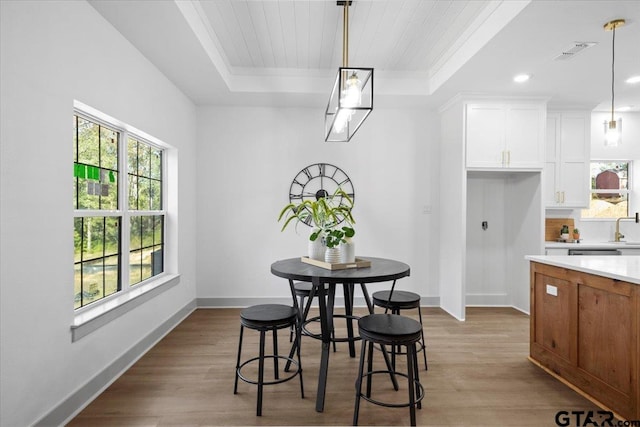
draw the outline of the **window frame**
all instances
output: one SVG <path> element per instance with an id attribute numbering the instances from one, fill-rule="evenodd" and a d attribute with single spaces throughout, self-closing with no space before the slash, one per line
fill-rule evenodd
<path id="1" fill-rule="evenodd" d="M 626 194 L 627 198 L 627 217 L 631 209 L 632 197 L 634 193 L 634 184 L 633 180 L 634 168 L 634 161 L 630 159 L 589 159 L 589 203 L 591 203 L 593 193 L 608 193 L 606 192 L 615 193 Z M 625 189 L 608 190 L 602 189 L 592 189 L 591 164 L 593 163 L 627 163 L 627 188 Z M 601 221 L 614 221 L 619 217 L 584 217 L 582 212 L 589 209 L 580 209 L 580 221 L 592 221 L 596 222 Z"/>
<path id="2" fill-rule="evenodd" d="M 168 246 L 168 242 L 177 242 L 177 196 L 177 185 L 170 182 L 171 177 L 178 176 L 175 172 L 177 165 L 177 150 L 164 142 L 78 101 L 74 101 L 73 114 L 119 132 L 118 162 L 118 210 L 99 210 L 77 209 L 74 203 L 73 218 L 100 217 L 120 217 L 120 290 L 76 309 L 73 297 L 70 302 L 74 313 L 72 327 L 72 341 L 79 339 L 166 290 L 179 283 L 180 276 L 177 270 L 177 245 Z M 130 137 L 162 151 L 161 172 L 161 210 L 137 210 L 129 209 L 128 191 L 128 181 L 129 177 L 127 145 Z M 130 253 L 131 217 L 158 215 L 162 216 L 163 272 L 136 283 L 130 285 L 130 270 L 129 263 L 125 261 Z"/>

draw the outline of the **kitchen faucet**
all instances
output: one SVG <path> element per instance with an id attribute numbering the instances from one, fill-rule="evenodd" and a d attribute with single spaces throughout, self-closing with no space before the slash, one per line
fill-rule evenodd
<path id="1" fill-rule="evenodd" d="M 640 222 L 640 213 L 636 211 L 635 217 L 621 217 L 616 220 L 616 228 L 614 238 L 615 242 L 620 242 L 620 239 L 625 237 L 624 235 L 620 233 L 619 229 L 621 220 L 635 220 L 636 224 Z"/>

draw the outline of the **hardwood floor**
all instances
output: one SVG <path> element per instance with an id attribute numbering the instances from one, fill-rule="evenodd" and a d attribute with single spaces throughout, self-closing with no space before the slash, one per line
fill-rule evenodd
<path id="1" fill-rule="evenodd" d="M 355 375 L 361 343 L 356 344 L 358 358 L 349 358 L 347 343 L 339 343 L 337 352 L 330 355 L 325 411 L 317 414 L 315 404 L 320 346 L 319 341 L 303 336 L 302 357 L 304 372 L 305 399 L 300 398 L 299 381 L 295 380 L 265 388 L 262 417 L 255 416 L 256 386 L 240 382 L 238 395 L 233 394 L 234 369 L 239 329 L 239 309 L 197 309 L 70 422 L 69 426 L 178 426 L 255 425 L 352 425 Z M 425 308 L 423 314 L 428 351 L 429 371 L 425 370 L 420 356 L 420 377 L 426 391 L 422 409 L 417 411 L 418 426 L 556 426 L 555 415 L 560 411 L 599 410 L 593 404 L 548 375 L 527 360 L 528 352 L 529 317 L 510 308 L 468 308 L 466 322 L 459 322 L 438 308 Z M 359 425 L 409 425 L 409 408 L 384 408 L 361 401 Z M 374 390 L 385 395 L 382 399 L 402 401 L 407 397 L 406 386 L 395 393 L 387 380 L 374 383 Z M 258 333 L 246 329 L 243 358 L 257 352 Z M 278 335 L 282 353 L 288 346 L 288 332 L 282 329 Z M 337 326 L 337 336 L 346 336 L 346 329 L 340 322 Z"/>

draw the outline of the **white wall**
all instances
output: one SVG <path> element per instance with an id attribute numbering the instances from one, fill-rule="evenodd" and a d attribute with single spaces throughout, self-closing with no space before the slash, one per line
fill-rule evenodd
<path id="1" fill-rule="evenodd" d="M 198 296 L 212 305 L 235 305 L 249 301 L 277 297 L 290 297 L 287 282 L 270 274 L 270 266 L 275 260 L 306 255 L 308 228 L 303 225 L 280 232 L 281 224 L 277 222 L 278 213 L 288 201 L 289 187 L 296 174 L 310 164 L 324 162 L 336 165 L 348 174 L 355 188 L 356 255 L 388 257 L 409 263 L 412 275 L 398 283 L 401 288 L 414 291 L 425 297 L 437 297 L 437 269 L 438 247 L 434 236 L 435 214 L 423 214 L 423 208 L 436 203 L 439 180 L 437 169 L 437 115 L 426 111 L 375 109 L 350 143 L 324 143 L 323 138 L 323 109 L 223 107 L 210 107 L 198 109 L 198 284 Z"/>
<path id="2" fill-rule="evenodd" d="M 23 426 L 32 425 L 195 298 L 195 118 L 195 107 L 183 95 L 87 3 L 76 1 L 3 1 L 1 6 L 1 181 L 0 276 L 1 282 L 0 425 Z M 173 145 L 179 150 L 179 218 L 179 256 L 181 281 L 178 285 L 76 342 L 71 342 L 70 326 L 74 317 L 73 300 L 72 119 L 74 98 L 81 101 Z"/>

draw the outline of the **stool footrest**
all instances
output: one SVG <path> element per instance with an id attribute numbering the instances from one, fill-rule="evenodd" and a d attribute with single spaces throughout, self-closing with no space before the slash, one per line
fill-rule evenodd
<path id="1" fill-rule="evenodd" d="M 297 361 L 292 358 L 280 355 L 276 356 L 272 355 L 265 355 L 263 359 L 275 359 L 275 358 L 288 361 L 286 363 L 291 363 L 297 366 L 296 371 L 284 370 L 283 371 L 290 375 L 286 377 L 269 381 L 263 381 L 262 384 L 265 385 L 271 385 L 286 382 L 294 378 L 299 374 L 301 374 L 302 371 Z M 242 368 L 249 364 L 249 363 L 259 361 L 260 357 L 254 357 L 243 362 L 237 369 L 237 374 L 240 379 L 245 382 L 251 384 L 257 385 L 259 384 L 258 380 L 254 380 L 247 377 L 242 374 Z"/>
<path id="2" fill-rule="evenodd" d="M 380 406 L 396 408 L 407 407 L 411 406 L 410 402 L 399 403 L 395 403 L 385 402 L 378 400 L 372 398 L 366 395 L 366 393 L 358 392 L 358 385 L 356 380 L 355 388 L 360 397 L 372 403 Z M 361 377 L 363 379 L 374 375 L 381 374 L 389 375 L 389 374 L 393 373 L 397 376 L 408 378 L 407 374 L 399 372 L 394 372 L 386 370 L 374 370 L 376 371 L 365 372 Z M 414 385 L 418 387 L 416 396 L 414 404 L 417 404 L 422 401 L 425 395 L 424 388 L 422 384 L 418 381 L 414 379 L 413 381 Z"/>
<path id="3" fill-rule="evenodd" d="M 322 339 L 322 335 L 318 333 L 310 332 L 306 327 L 307 324 L 320 321 L 320 316 L 315 316 L 317 317 L 310 318 L 303 322 L 301 330 L 302 335 L 311 337 L 312 338 L 320 340 Z M 353 342 L 361 340 L 361 337 L 355 335 L 353 338 L 345 337 L 334 337 L 332 336 L 330 340 L 333 342 L 348 342 L 353 341 Z M 340 314 L 334 314 L 333 317 L 347 319 L 356 320 L 360 319 L 360 316 Z"/>

